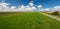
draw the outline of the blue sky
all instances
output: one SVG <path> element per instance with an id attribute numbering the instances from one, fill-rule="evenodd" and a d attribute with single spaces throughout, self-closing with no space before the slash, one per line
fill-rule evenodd
<path id="1" fill-rule="evenodd" d="M 40 3 L 43 7 L 44 8 L 51 8 L 55 6 L 59 6 L 60 4 L 60 0 L 5 0 L 6 2 L 11 4 L 12 5 L 18 6 L 21 5 L 29 5 L 27 4 L 31 1 L 35 1 L 33 3 L 36 5 L 40 5 Z M 0 1 L 1 1 L 2 0 L 0 0 Z"/>
<path id="2" fill-rule="evenodd" d="M 60 11 L 60 0 L 0 0 L 0 11 Z"/>

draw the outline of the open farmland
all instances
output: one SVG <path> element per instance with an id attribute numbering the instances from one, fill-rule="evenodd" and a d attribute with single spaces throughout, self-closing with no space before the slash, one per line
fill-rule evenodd
<path id="1" fill-rule="evenodd" d="M 56 20 L 46 16 L 40 13 L 36 12 L 17 12 L 19 13 L 13 12 L 15 13 L 9 12 L 2 12 L 4 13 L 0 12 L 0 29 L 60 29 L 60 22 Z"/>

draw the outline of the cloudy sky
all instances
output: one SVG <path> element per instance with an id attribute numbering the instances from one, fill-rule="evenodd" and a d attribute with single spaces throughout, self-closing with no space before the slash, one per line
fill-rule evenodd
<path id="1" fill-rule="evenodd" d="M 60 11 L 60 0 L 0 0 L 0 12 L 3 11 L 3 12 L 6 11 Z"/>

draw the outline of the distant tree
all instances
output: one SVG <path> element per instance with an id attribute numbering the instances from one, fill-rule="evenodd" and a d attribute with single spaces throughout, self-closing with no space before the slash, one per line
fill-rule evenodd
<path id="1" fill-rule="evenodd" d="M 51 14 L 55 15 L 59 15 L 59 13 L 60 12 L 56 11 Z"/>

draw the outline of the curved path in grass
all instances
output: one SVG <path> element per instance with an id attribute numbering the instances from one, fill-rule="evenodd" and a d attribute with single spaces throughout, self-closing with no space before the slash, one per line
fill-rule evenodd
<path id="1" fill-rule="evenodd" d="M 60 22 L 56 20 L 46 16 L 37 12 L 30 12 L 26 13 L 22 13 L 18 15 L 8 17 L 4 17 L 0 18 L 0 29 L 60 29 Z"/>
<path id="2" fill-rule="evenodd" d="M 59 19 L 57 16 L 50 15 L 45 13 L 40 13 L 49 17 L 57 20 L 60 21 L 60 17 Z"/>

